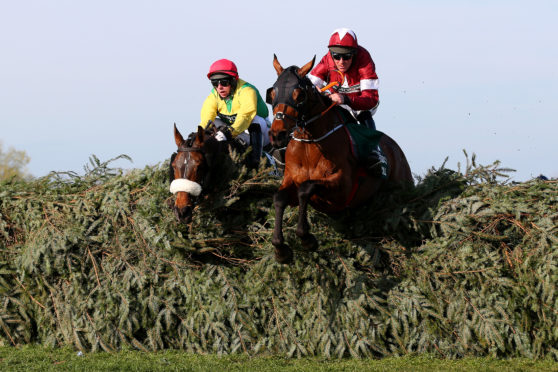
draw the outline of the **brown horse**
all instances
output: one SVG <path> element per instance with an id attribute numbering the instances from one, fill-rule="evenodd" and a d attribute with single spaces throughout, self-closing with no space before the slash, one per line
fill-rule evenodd
<path id="1" fill-rule="evenodd" d="M 176 217 L 180 222 L 188 224 L 191 221 L 193 208 L 204 188 L 210 186 L 213 173 L 213 165 L 217 161 L 216 156 L 224 151 L 225 141 L 217 141 L 214 137 L 216 132 L 216 128 L 210 124 L 206 130 L 199 126 L 197 131 L 190 134 L 186 141 L 174 124 L 174 136 L 177 147 L 177 152 L 173 153 L 171 157 L 169 171 L 170 191 L 177 196 L 173 208 Z"/>
<path id="2" fill-rule="evenodd" d="M 414 184 L 410 169 L 404 153 L 395 141 L 386 135 L 382 136 L 379 144 L 389 164 L 387 178 L 379 178 L 368 175 L 353 154 L 349 136 L 343 125 L 340 110 L 331 104 L 331 100 L 320 93 L 306 76 L 314 65 L 315 57 L 301 68 L 294 66 L 284 69 L 274 55 L 273 65 L 278 75 L 277 81 L 268 91 L 267 101 L 272 104 L 274 118 L 270 133 L 272 144 L 277 147 L 290 131 L 295 128 L 285 154 L 285 170 L 282 184 L 274 197 L 276 217 L 272 243 L 275 248 L 275 255 L 278 262 L 285 263 L 291 261 L 293 256 L 292 250 L 284 241 L 282 226 L 284 211 L 287 205 L 299 205 L 299 214 L 296 234 L 302 241 L 303 246 L 309 249 L 317 249 L 318 242 L 311 233 L 307 217 L 308 203 L 318 210 L 327 214 L 333 214 L 349 207 L 357 207 L 369 199 L 383 187 L 406 184 Z"/>

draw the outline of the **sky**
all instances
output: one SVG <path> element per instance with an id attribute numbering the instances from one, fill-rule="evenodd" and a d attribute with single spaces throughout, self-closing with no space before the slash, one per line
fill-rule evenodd
<path id="1" fill-rule="evenodd" d="M 73 171 L 81 174 L 92 153 L 103 162 L 124 153 L 133 159 L 133 163 L 121 159 L 113 165 L 124 168 L 141 168 L 166 161 L 174 150 L 173 122 L 185 136 L 197 128 L 201 106 L 211 89 L 206 75 L 212 62 L 223 57 L 234 60 L 242 78 L 256 86 L 263 96 L 277 78 L 272 62 L 275 53 L 283 66 L 302 65 L 325 54 L 330 34 L 339 26 L 355 30 L 359 43 L 371 53 L 379 78 L 380 105 L 375 117 L 377 128 L 394 138 L 404 150 L 414 175 L 423 177 L 430 168 L 439 168 L 447 157 L 446 167 L 454 169 L 467 163 L 463 150 L 484 166 L 500 160 L 502 167 L 514 169 L 512 180 L 525 181 L 537 176 L 558 177 L 558 1 L 474 0 L 314 1 L 258 1 L 98 0 L 0 1 L 0 138 L 5 148 L 24 150 L 31 158 L 28 171 L 37 178 L 53 171 Z"/>

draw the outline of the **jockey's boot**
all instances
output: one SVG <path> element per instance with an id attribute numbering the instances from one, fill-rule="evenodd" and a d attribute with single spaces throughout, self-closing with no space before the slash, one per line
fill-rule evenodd
<path id="1" fill-rule="evenodd" d="M 383 170 L 382 165 L 385 161 L 385 157 L 381 153 L 379 147 L 377 147 L 369 153 L 364 162 L 364 166 L 368 174 L 374 177 L 378 177 L 379 178 L 383 176 Z"/>
<path id="2" fill-rule="evenodd" d="M 262 137 L 261 127 L 257 124 L 252 124 L 249 128 L 250 140 L 250 144 L 252 148 L 251 152 L 248 154 L 247 165 L 249 169 L 254 169 L 259 167 L 260 159 L 262 155 L 263 138 Z"/>
<path id="3" fill-rule="evenodd" d="M 374 121 L 372 115 L 370 111 L 364 111 L 357 115 L 357 119 L 361 125 L 363 125 L 371 129 L 376 130 L 375 122 Z"/>

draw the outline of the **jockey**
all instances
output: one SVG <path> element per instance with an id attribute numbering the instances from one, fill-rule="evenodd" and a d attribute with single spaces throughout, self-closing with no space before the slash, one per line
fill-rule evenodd
<path id="1" fill-rule="evenodd" d="M 210 122 L 214 122 L 219 130 L 215 137 L 218 141 L 234 139 L 244 146 L 252 145 L 252 150 L 247 160 L 249 168 L 257 168 L 262 154 L 262 148 L 269 143 L 268 128 L 268 118 L 269 112 L 267 106 L 254 86 L 239 78 L 237 67 L 231 60 L 221 59 L 216 61 L 211 65 L 207 76 L 214 87 L 204 102 L 201 111 L 201 127 L 206 128 Z"/>
<path id="2" fill-rule="evenodd" d="M 313 83 L 320 88 L 331 82 L 339 82 L 339 87 L 329 95 L 331 99 L 351 112 L 360 123 L 375 130 L 375 126 L 372 116 L 375 112 L 379 104 L 378 85 L 378 77 L 375 70 L 375 65 L 368 51 L 357 43 L 356 34 L 352 30 L 345 28 L 338 28 L 332 34 L 328 44 L 329 51 L 313 69 L 308 76 Z"/>
<path id="3" fill-rule="evenodd" d="M 337 82 L 338 86 L 329 91 L 331 100 L 349 111 L 360 124 L 372 129 L 376 129 L 373 116 L 379 104 L 378 85 L 378 77 L 375 70 L 375 65 L 368 51 L 358 44 L 355 32 L 347 28 L 340 28 L 333 31 L 330 37 L 328 46 L 329 51 L 307 76 L 319 89 L 332 82 Z M 374 175 L 380 167 L 376 165 L 380 160 L 381 153 L 375 150 L 371 153 L 366 161 L 366 166 Z"/>

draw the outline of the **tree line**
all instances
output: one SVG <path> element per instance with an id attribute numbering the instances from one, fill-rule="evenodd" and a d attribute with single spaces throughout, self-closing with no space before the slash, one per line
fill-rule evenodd
<path id="1" fill-rule="evenodd" d="M 31 176 L 27 169 L 27 165 L 31 159 L 24 150 L 17 150 L 12 147 L 6 148 L 0 139 L 0 180 L 5 180 L 13 178 L 23 179 L 30 178 Z"/>

